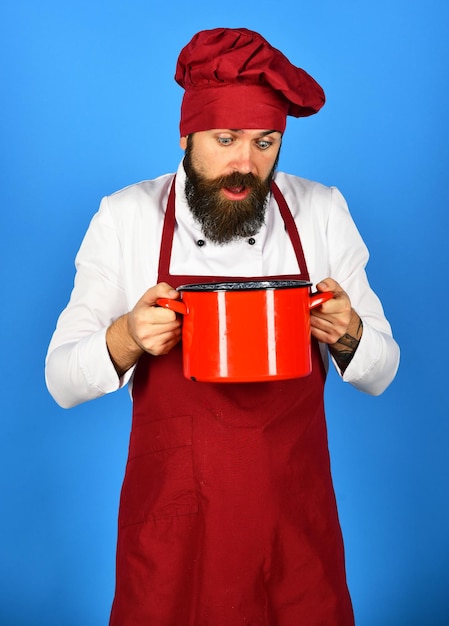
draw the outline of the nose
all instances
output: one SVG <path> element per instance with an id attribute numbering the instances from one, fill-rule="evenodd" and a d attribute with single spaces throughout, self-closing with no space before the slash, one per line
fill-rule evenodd
<path id="1" fill-rule="evenodd" d="M 249 173 L 256 174 L 256 168 L 254 160 L 252 151 L 252 147 L 250 143 L 243 142 L 239 142 L 239 145 L 235 147 L 235 151 L 230 165 L 234 171 L 237 171 L 242 174 L 247 174 Z"/>

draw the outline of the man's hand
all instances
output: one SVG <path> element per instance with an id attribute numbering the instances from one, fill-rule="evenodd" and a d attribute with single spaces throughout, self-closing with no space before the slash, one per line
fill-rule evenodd
<path id="1" fill-rule="evenodd" d="M 343 373 L 357 350 L 363 331 L 362 321 L 358 315 L 352 308 L 349 297 L 336 281 L 327 277 L 316 286 L 319 292 L 330 291 L 334 292 L 334 297 L 311 311 L 311 332 L 316 339 L 329 345 L 329 349 Z"/>
<path id="2" fill-rule="evenodd" d="M 157 356 L 168 353 L 181 338 L 181 321 L 177 318 L 176 313 L 165 308 L 156 306 L 156 299 L 163 297 L 173 299 L 179 298 L 178 292 L 165 283 L 160 283 L 147 291 L 128 314 L 124 315 L 111 324 L 106 333 L 106 341 L 111 359 L 119 375 L 123 374 L 133 365 L 144 352 Z"/>

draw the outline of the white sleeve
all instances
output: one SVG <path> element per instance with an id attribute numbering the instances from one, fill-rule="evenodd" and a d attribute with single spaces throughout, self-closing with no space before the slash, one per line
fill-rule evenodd
<path id="1" fill-rule="evenodd" d="M 331 272 L 330 276 L 335 279 L 348 294 L 353 308 L 361 318 L 363 323 L 363 334 L 356 353 L 342 376 L 343 380 L 348 382 L 361 391 L 374 395 L 380 395 L 394 379 L 399 363 L 399 348 L 392 335 L 391 327 L 385 316 L 381 302 L 370 286 L 366 275 L 365 268 L 369 258 L 369 253 L 350 215 L 346 202 L 341 194 L 336 188 L 332 188 L 332 207 L 329 215 L 327 239 Z"/>
<path id="2" fill-rule="evenodd" d="M 48 390 L 59 405 L 68 408 L 113 391 L 126 384 L 131 375 L 131 370 L 121 380 L 118 376 L 108 353 L 105 336 L 106 330 L 112 322 L 128 311 L 123 282 L 122 255 L 120 243 L 108 206 L 108 200 L 104 198 L 87 231 L 75 261 L 76 271 L 74 286 L 68 305 L 60 316 L 47 353 L 45 373 Z"/>

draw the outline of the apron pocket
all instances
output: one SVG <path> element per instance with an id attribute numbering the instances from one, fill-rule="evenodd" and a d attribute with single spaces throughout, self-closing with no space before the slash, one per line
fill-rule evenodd
<path id="1" fill-rule="evenodd" d="M 192 444 L 192 416 L 178 416 L 140 424 L 134 427 L 131 433 L 129 455 L 122 489 L 120 505 L 119 526 L 123 527 L 132 524 L 142 523 L 148 520 L 197 513 L 198 504 L 193 473 Z"/>

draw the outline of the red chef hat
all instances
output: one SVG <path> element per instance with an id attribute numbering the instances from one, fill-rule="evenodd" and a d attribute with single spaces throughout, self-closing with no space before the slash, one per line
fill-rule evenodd
<path id="1" fill-rule="evenodd" d="M 180 53 L 177 64 L 175 79 L 178 84 L 185 89 L 181 110 L 180 132 L 182 137 L 197 131 L 219 128 L 243 129 L 247 128 L 285 131 L 286 116 L 305 117 L 318 112 L 325 102 L 324 92 L 315 80 L 303 70 L 292 65 L 282 53 L 273 47 L 258 33 L 242 28 L 238 29 L 219 28 L 198 32 Z"/>

